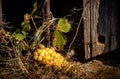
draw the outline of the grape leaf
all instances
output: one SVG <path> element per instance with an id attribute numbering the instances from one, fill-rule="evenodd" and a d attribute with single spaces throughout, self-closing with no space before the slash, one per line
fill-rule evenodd
<path id="1" fill-rule="evenodd" d="M 20 33 L 19 33 L 17 34 L 16 34 L 15 38 L 17 38 L 15 39 L 19 41 L 25 38 L 26 36 Z"/>
<path id="2" fill-rule="evenodd" d="M 13 33 L 12 36 L 14 38 L 19 41 L 24 40 L 22 39 L 26 38 L 27 33 L 24 31 L 20 31 L 19 29 Z"/>
<path id="3" fill-rule="evenodd" d="M 72 24 L 68 23 L 67 19 L 63 18 L 59 18 L 61 19 L 58 21 L 58 30 L 62 32 L 66 33 L 70 31 L 71 25 Z"/>
<path id="4" fill-rule="evenodd" d="M 63 49 L 64 45 L 65 45 L 67 40 L 66 39 L 61 32 L 60 32 L 56 30 L 54 32 L 53 38 L 54 37 L 52 44 L 53 42 L 53 46 L 55 46 L 59 48 L 59 49 Z"/>

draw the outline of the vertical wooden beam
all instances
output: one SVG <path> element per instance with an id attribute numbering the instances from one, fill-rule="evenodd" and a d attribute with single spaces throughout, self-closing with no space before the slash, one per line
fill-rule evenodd
<path id="1" fill-rule="evenodd" d="M 47 0 L 46 5 L 46 20 L 50 20 L 51 19 L 50 16 L 50 0 Z"/>
<path id="2" fill-rule="evenodd" d="M 85 52 L 85 59 L 91 58 L 90 57 L 91 50 L 90 47 L 90 0 L 83 0 L 83 4 L 84 8 L 83 13 L 84 27 L 84 47 L 85 49 L 84 48 Z"/>
<path id="3" fill-rule="evenodd" d="M 99 15 L 99 7 L 100 1 L 98 0 L 91 0 L 91 24 L 90 22 L 91 26 L 91 36 L 92 50 L 91 48 L 92 53 L 92 57 L 94 57 L 103 53 L 105 48 L 105 44 L 104 43 L 100 43 L 98 40 L 98 35 L 99 37 L 98 31 L 99 29 L 97 27 L 99 23 L 99 19 L 98 21 Z"/>
<path id="4" fill-rule="evenodd" d="M 50 18 L 51 20 L 50 11 L 50 0 L 46 0 L 45 9 L 45 13 L 46 17 L 45 18 L 47 19 L 45 20 L 49 22 Z M 46 26 L 48 27 L 47 32 L 47 39 L 46 37 L 47 41 L 47 46 L 50 47 L 50 25 Z"/>
<path id="5" fill-rule="evenodd" d="M 84 0 L 84 9 L 85 7 L 84 12 L 84 42 L 85 46 L 84 44 L 85 48 L 85 59 L 88 59 L 94 57 L 103 53 L 105 46 L 105 45 L 98 42 L 98 35 L 99 35 L 97 31 L 98 30 L 97 26 L 98 24 L 99 10 L 99 4 L 100 0 Z"/>

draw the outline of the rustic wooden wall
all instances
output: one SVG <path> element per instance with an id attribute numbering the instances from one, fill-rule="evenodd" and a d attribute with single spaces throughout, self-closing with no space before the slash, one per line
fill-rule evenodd
<path id="1" fill-rule="evenodd" d="M 118 26 L 117 25 L 117 20 L 115 16 L 116 13 L 115 6 L 116 1 L 110 0 L 84 0 L 84 36 L 85 52 L 85 57 L 86 59 L 94 57 L 98 55 L 100 55 L 109 51 L 113 50 L 117 48 L 117 34 L 116 30 Z"/>
<path id="2" fill-rule="evenodd" d="M 98 40 L 97 28 L 99 13 L 98 14 L 99 6 L 100 1 L 98 0 L 85 0 L 84 3 L 84 12 L 83 10 L 84 14 L 83 12 L 84 16 L 83 14 L 84 18 L 83 17 L 84 21 L 84 37 L 85 51 L 85 57 L 86 59 L 91 58 L 99 54 L 103 51 L 104 47 L 104 44 L 99 43 Z"/>

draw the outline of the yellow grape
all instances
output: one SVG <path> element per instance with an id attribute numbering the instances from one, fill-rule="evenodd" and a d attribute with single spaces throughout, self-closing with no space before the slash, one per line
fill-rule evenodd
<path id="1" fill-rule="evenodd" d="M 41 57 L 42 52 L 37 52 L 39 57 L 40 55 Z"/>
<path id="2" fill-rule="evenodd" d="M 49 55 L 49 52 L 45 51 L 44 54 L 45 56 Z"/>
<path id="3" fill-rule="evenodd" d="M 54 61 L 54 57 L 50 56 L 50 61 Z"/>
<path id="4" fill-rule="evenodd" d="M 37 49 L 38 52 L 42 52 L 42 49 Z"/>
<path id="5" fill-rule="evenodd" d="M 38 56 L 36 55 L 32 58 L 35 60 L 39 59 L 38 58 Z"/>
<path id="6" fill-rule="evenodd" d="M 48 49 L 49 54 L 51 55 L 53 52 L 54 51 L 50 49 L 49 51 Z"/>
<path id="7" fill-rule="evenodd" d="M 46 55 L 45 58 L 45 60 L 51 60 L 51 59 L 50 55 Z"/>
<path id="8" fill-rule="evenodd" d="M 59 57 L 60 60 L 65 60 L 65 59 L 61 54 Z"/>
<path id="9" fill-rule="evenodd" d="M 47 60 L 45 60 L 45 64 L 48 65 L 50 65 L 50 62 Z"/>
<path id="10" fill-rule="evenodd" d="M 38 56 L 38 52 L 35 51 L 34 54 L 34 56 Z"/>
<path id="11" fill-rule="evenodd" d="M 45 48 L 46 51 L 49 51 L 51 49 L 49 48 Z"/>
<path id="12" fill-rule="evenodd" d="M 42 56 L 38 56 L 38 61 L 42 61 L 43 57 L 42 59 Z"/>
<path id="13" fill-rule="evenodd" d="M 61 58 L 57 61 L 60 63 L 64 62 L 64 60 L 65 59 Z"/>
<path id="14" fill-rule="evenodd" d="M 44 57 L 44 55 L 45 57 L 44 52 L 41 52 L 40 56 Z"/>
<path id="15" fill-rule="evenodd" d="M 46 53 L 46 50 L 44 49 L 43 48 L 42 53 Z"/>
<path id="16" fill-rule="evenodd" d="M 58 53 L 56 53 L 55 56 L 55 58 L 59 58 L 61 55 Z"/>
<path id="17" fill-rule="evenodd" d="M 40 53 L 43 51 L 41 49 L 37 49 L 37 52 Z"/>
<path id="18" fill-rule="evenodd" d="M 56 55 L 56 52 L 54 52 L 50 55 L 53 57 L 57 56 Z"/>

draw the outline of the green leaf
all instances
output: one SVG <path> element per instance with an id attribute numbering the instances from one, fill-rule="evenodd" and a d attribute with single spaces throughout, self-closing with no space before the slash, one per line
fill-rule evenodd
<path id="1" fill-rule="evenodd" d="M 66 33 L 70 31 L 71 25 L 72 24 L 68 23 L 67 19 L 63 18 L 59 18 L 61 19 L 58 21 L 58 30 L 62 32 Z"/>
<path id="2" fill-rule="evenodd" d="M 20 33 L 16 34 L 16 40 L 20 40 L 19 41 L 25 38 L 26 36 Z"/>
<path id="3" fill-rule="evenodd" d="M 59 49 L 63 49 L 64 45 L 65 45 L 67 40 L 65 38 L 62 33 L 56 30 L 54 32 L 53 38 L 54 36 L 53 41 L 53 46 L 55 46 L 59 48 Z"/>
<path id="4" fill-rule="evenodd" d="M 20 31 L 22 30 L 18 29 L 12 34 L 12 37 L 19 41 L 24 40 L 22 39 L 26 38 L 27 34 L 25 31 Z"/>
<path id="5" fill-rule="evenodd" d="M 24 31 L 21 31 L 22 34 L 26 36 L 28 34 Z"/>
<path id="6" fill-rule="evenodd" d="M 13 33 L 18 33 L 22 31 L 19 29 L 15 29 L 17 30 Z"/>
<path id="7" fill-rule="evenodd" d="M 17 33 L 16 35 L 15 33 L 15 39 L 19 41 L 24 39 L 26 36 L 21 33 Z"/>
<path id="8" fill-rule="evenodd" d="M 25 26 L 26 23 L 23 21 L 21 24 L 22 29 L 24 25 Z"/>

